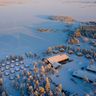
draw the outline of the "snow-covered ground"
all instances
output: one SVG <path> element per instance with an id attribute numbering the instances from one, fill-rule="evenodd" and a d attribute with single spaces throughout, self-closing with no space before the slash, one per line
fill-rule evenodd
<path id="1" fill-rule="evenodd" d="M 12 0 L 14 1 L 10 0 L 3 1 L 5 0 L 0 0 L 0 47 L 0 59 L 1 59 L 7 55 L 14 54 L 19 54 L 21 55 L 25 53 L 26 52 L 32 51 L 34 53 L 42 52 L 51 46 L 59 45 L 63 44 L 66 45 L 66 43 L 68 35 L 69 32 L 74 31 L 75 28 L 78 27 L 79 23 L 79 21 L 87 21 L 93 20 L 91 21 L 96 21 L 96 0 L 49 0 Z M 82 67 L 84 66 L 88 66 L 89 62 L 89 60 L 88 60 L 83 57 L 78 57 L 75 55 L 73 55 L 69 57 L 72 58 L 73 58 L 74 61 L 65 65 L 63 65 L 61 69 L 58 74 L 59 74 L 59 77 L 57 79 L 56 75 L 52 75 L 52 80 L 56 83 L 62 83 L 63 85 L 64 90 L 67 90 L 73 93 L 74 92 L 78 93 L 82 96 L 86 93 L 90 93 L 92 90 L 93 86 L 90 84 L 86 83 L 83 81 L 76 79 L 77 84 L 70 80 L 72 77 L 72 72 L 78 70 Z M 47 17 L 50 16 L 55 16 L 69 16 L 73 17 L 76 21 L 71 25 L 69 25 L 63 22 L 49 20 Z M 56 31 L 50 32 L 38 32 L 37 28 L 49 28 Z M 91 47 L 90 46 L 89 44 L 86 44 L 82 42 L 81 45 L 82 48 L 86 47 L 87 48 Z M 10 94 L 16 92 L 13 90 L 9 90 L 9 92 Z M 27 63 L 31 63 L 33 61 L 28 62 L 27 60 Z M 11 95 L 14 96 L 16 95 Z"/>

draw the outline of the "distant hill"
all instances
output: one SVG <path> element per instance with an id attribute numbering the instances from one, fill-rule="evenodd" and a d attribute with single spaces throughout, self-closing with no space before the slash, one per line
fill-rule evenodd
<path id="1" fill-rule="evenodd" d="M 0 0 L 0 5 L 13 4 L 13 3 L 16 4 L 21 4 L 22 3 L 30 1 L 28 0 Z"/>
<path id="2" fill-rule="evenodd" d="M 96 3 L 96 0 L 60 0 L 64 2 L 75 3 L 73 2 L 77 3 L 75 2 L 80 3 Z"/>

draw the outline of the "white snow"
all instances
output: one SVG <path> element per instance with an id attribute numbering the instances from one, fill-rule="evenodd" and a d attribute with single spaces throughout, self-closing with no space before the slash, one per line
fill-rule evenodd
<path id="1" fill-rule="evenodd" d="M 69 29 L 67 30 L 73 31 L 79 26 L 79 22 L 74 22 L 73 25 L 68 25 L 64 23 L 60 22 L 52 21 L 48 19 L 48 16 L 71 16 L 77 21 L 84 21 L 88 20 L 89 21 L 91 20 L 96 21 L 96 0 L 87 0 L 87 2 L 84 0 L 24 0 L 24 2 L 21 0 L 22 1 L 17 0 L 17 4 L 14 0 L 14 2 L 11 0 L 11 2 L 3 3 L 3 7 L 1 1 L 5 1 L 4 0 L 0 0 L 0 48 L 0 59 L 1 59 L 7 55 L 13 54 L 18 54 L 22 55 L 26 52 L 32 51 L 34 53 L 40 53 L 47 49 L 48 47 L 62 44 L 67 45 L 66 40 L 67 42 L 68 32 L 70 31 L 63 31 Z M 57 84 L 62 83 L 64 91 L 65 90 L 67 90 L 73 93 L 77 93 L 81 95 L 79 96 L 84 96 L 85 93 L 89 93 L 92 92 L 93 88 L 92 84 L 88 83 L 86 83 L 82 80 L 75 78 L 72 77 L 72 72 L 80 70 L 81 67 L 85 67 L 89 66 L 89 60 L 84 57 L 78 57 L 75 55 L 70 55 L 68 54 L 69 57 L 75 61 L 68 63 L 64 65 L 62 65 L 62 67 L 59 71 L 59 73 L 54 75 L 50 76 L 55 83 Z M 10 86 L 6 86 L 11 84 L 10 83 L 9 81 L 5 83 L 6 89 L 10 91 L 9 92 L 10 94 L 14 93 L 18 93 L 13 96 L 19 96 L 19 93 L 13 89 L 10 90 Z M 56 31 L 53 32 L 38 32 L 37 29 L 40 28 L 50 28 Z M 90 44 L 82 42 L 80 47 L 83 48 L 90 48 Z M 29 59 L 24 61 L 30 65 L 35 60 Z M 91 78 L 95 79 L 94 78 L 96 74 L 94 73 L 95 75 Z M 56 75 L 60 75 L 57 78 Z M 71 78 L 75 79 L 74 80 L 72 81 Z M 96 62 L 93 64 L 96 65 Z M 33 65 L 30 66 L 33 67 Z M 94 69 L 93 67 L 92 70 Z"/>

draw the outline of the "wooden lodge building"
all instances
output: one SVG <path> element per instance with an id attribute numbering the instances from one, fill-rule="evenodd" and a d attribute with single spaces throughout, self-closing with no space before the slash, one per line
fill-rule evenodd
<path id="1" fill-rule="evenodd" d="M 65 62 L 69 60 L 69 57 L 65 54 L 60 54 L 58 55 L 57 55 L 47 58 L 47 61 L 55 68 L 57 68 L 61 65 L 67 63 Z"/>

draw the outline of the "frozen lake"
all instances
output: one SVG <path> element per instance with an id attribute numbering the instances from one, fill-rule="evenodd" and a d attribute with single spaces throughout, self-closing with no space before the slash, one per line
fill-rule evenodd
<path id="1" fill-rule="evenodd" d="M 52 28 L 59 28 L 63 29 L 64 25 L 62 25 L 64 24 L 59 22 L 58 24 L 47 19 L 42 18 L 45 16 L 58 15 L 67 16 L 71 16 L 78 21 L 83 20 L 85 21 L 90 20 L 96 21 L 96 0 L 56 0 L 0 0 L 0 54 L 1 56 L 5 56 L 7 54 L 17 53 L 18 54 L 23 53 L 26 51 L 40 51 L 48 47 L 49 46 L 60 44 L 62 44 L 67 40 L 63 38 L 67 35 L 62 32 L 54 33 L 43 33 L 37 32 L 33 29 L 35 28 L 41 25 L 41 26 L 45 25 L 49 27 L 52 25 Z"/>

